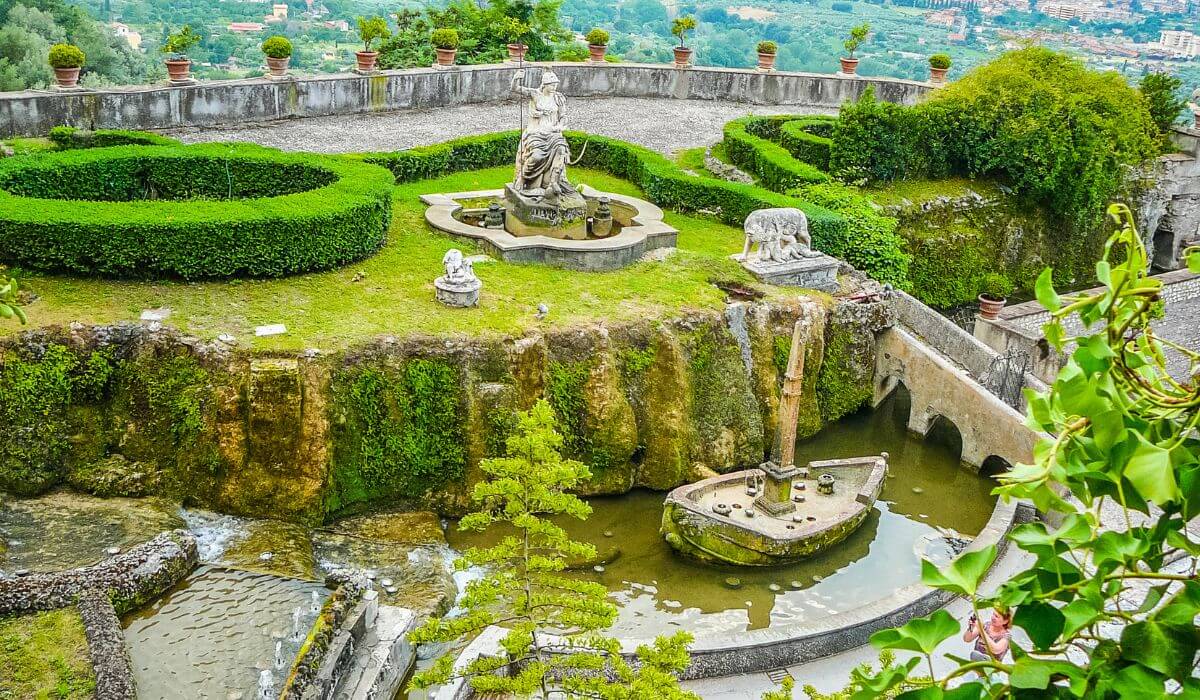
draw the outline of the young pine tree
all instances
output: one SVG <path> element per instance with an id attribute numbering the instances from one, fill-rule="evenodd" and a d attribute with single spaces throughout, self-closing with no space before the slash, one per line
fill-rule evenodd
<path id="1" fill-rule="evenodd" d="M 468 549 L 456 563 L 458 570 L 480 566 L 486 575 L 468 584 L 461 602 L 462 616 L 432 619 L 409 635 L 413 643 L 450 642 L 496 624 L 508 630 L 501 643 L 505 657 L 482 657 L 457 670 L 449 654 L 412 679 L 414 689 L 443 684 L 455 677 L 466 677 L 477 692 L 546 697 L 591 697 L 612 700 L 691 699 L 697 696 L 679 690 L 677 674 L 690 663 L 686 647 L 692 637 L 684 632 L 637 650 L 639 664 L 629 664 L 620 656 L 617 642 L 600 634 L 612 624 L 617 613 L 603 585 L 562 575 L 569 561 L 595 557 L 594 546 L 573 540 L 549 518 L 561 515 L 585 520 L 591 513 L 590 506 L 569 492 L 592 476 L 586 465 L 560 456 L 563 438 L 556 430 L 553 409 L 542 399 L 528 412 L 520 413 L 517 430 L 507 441 L 507 457 L 482 460 L 480 467 L 488 477 L 474 487 L 473 500 L 478 510 L 462 518 L 459 529 L 481 531 L 497 525 L 511 531 L 494 547 Z"/>

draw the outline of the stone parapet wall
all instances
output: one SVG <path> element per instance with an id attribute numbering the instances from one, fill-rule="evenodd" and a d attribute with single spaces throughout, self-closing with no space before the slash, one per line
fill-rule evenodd
<path id="1" fill-rule="evenodd" d="M 0 137 L 45 135 L 53 126 L 68 125 L 90 129 L 112 128 L 146 130 L 226 125 L 288 118 L 376 112 L 492 102 L 509 98 L 514 64 L 462 66 L 453 70 L 413 69 L 363 76 L 348 74 L 304 76 L 281 82 L 262 79 L 208 82 L 183 87 L 145 86 L 68 93 L 33 91 L 0 94 Z M 926 83 L 900 79 L 849 77 L 838 75 L 709 68 L 676 69 L 666 65 L 553 63 L 528 65 L 529 80 L 536 81 L 545 67 L 552 68 L 561 80 L 561 90 L 570 97 L 623 97 L 719 100 L 766 105 L 788 105 L 835 108 L 847 100 L 857 98 L 870 85 L 881 100 L 910 105 L 932 88 Z"/>
<path id="2" fill-rule="evenodd" d="M 81 595 L 77 607 L 83 623 L 92 665 L 96 677 L 95 700 L 132 700 L 137 697 L 131 659 L 125 645 L 120 621 L 110 599 L 101 590 L 89 590 Z"/>

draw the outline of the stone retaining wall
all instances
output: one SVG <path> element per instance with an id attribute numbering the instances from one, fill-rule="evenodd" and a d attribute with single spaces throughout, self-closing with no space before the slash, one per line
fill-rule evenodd
<path id="1" fill-rule="evenodd" d="M 452 70 L 414 69 L 383 72 L 372 77 L 347 74 L 306 76 L 280 82 L 261 79 L 209 82 L 183 87 L 147 86 L 65 93 L 46 91 L 0 93 L 0 137 L 45 135 L 53 126 L 66 125 L 92 129 L 113 128 L 144 130 L 245 123 L 286 118 L 362 113 L 492 102 L 509 98 L 514 64 L 462 66 Z M 839 75 L 708 68 L 676 69 L 668 65 L 554 63 L 529 65 L 530 80 L 537 81 L 543 67 L 550 66 L 561 79 L 561 90 L 570 97 L 626 97 L 719 100 L 768 105 L 791 105 L 835 108 L 873 86 L 878 99 L 910 105 L 931 88 L 927 83 L 900 79 L 849 77 Z"/>
<path id="2" fill-rule="evenodd" d="M 341 675 L 349 664 L 355 643 L 360 642 L 378 604 L 373 590 L 368 590 L 370 583 L 356 574 L 346 571 L 337 571 L 326 578 L 326 585 L 335 589 L 321 611 L 296 657 L 280 695 L 280 700 L 322 700 L 333 697 Z"/>
<path id="3" fill-rule="evenodd" d="M 101 590 L 93 589 L 82 594 L 77 605 L 83 624 L 91 661 L 96 679 L 95 700 L 134 700 L 136 693 L 131 659 L 125 646 L 121 624 L 111 601 Z"/>
<path id="4" fill-rule="evenodd" d="M 198 552 L 195 538 L 184 530 L 163 533 L 143 544 L 91 566 L 50 573 L 39 573 L 17 578 L 0 579 L 0 615 L 60 609 L 75 604 L 85 592 L 101 591 L 107 594 L 117 614 L 123 614 L 139 607 L 173 586 L 195 567 L 198 561 Z"/>

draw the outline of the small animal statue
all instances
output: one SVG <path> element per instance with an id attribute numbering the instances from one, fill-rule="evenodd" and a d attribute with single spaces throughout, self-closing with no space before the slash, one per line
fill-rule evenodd
<path id="1" fill-rule="evenodd" d="M 746 237 L 742 260 L 750 260 L 752 244 L 757 243 L 759 247 L 757 253 L 759 261 L 766 262 L 784 262 L 819 256 L 811 248 L 811 239 L 808 229 L 807 217 L 801 210 L 793 208 L 774 208 L 756 210 L 747 216 L 744 227 Z"/>
<path id="2" fill-rule="evenodd" d="M 471 281 L 475 279 L 472 262 L 465 259 L 461 251 L 457 249 L 451 249 L 444 255 L 443 262 L 445 270 L 445 281 L 453 283 L 459 283 Z"/>

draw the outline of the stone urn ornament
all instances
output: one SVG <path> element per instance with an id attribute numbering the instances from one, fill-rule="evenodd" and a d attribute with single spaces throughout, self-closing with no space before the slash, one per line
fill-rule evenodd
<path id="1" fill-rule="evenodd" d="M 444 255 L 443 262 L 445 274 L 434 281 L 437 300 L 448 306 L 462 308 L 475 307 L 478 303 L 482 283 L 475 275 L 471 261 L 465 259 L 462 252 L 457 249 L 451 249 Z"/>

